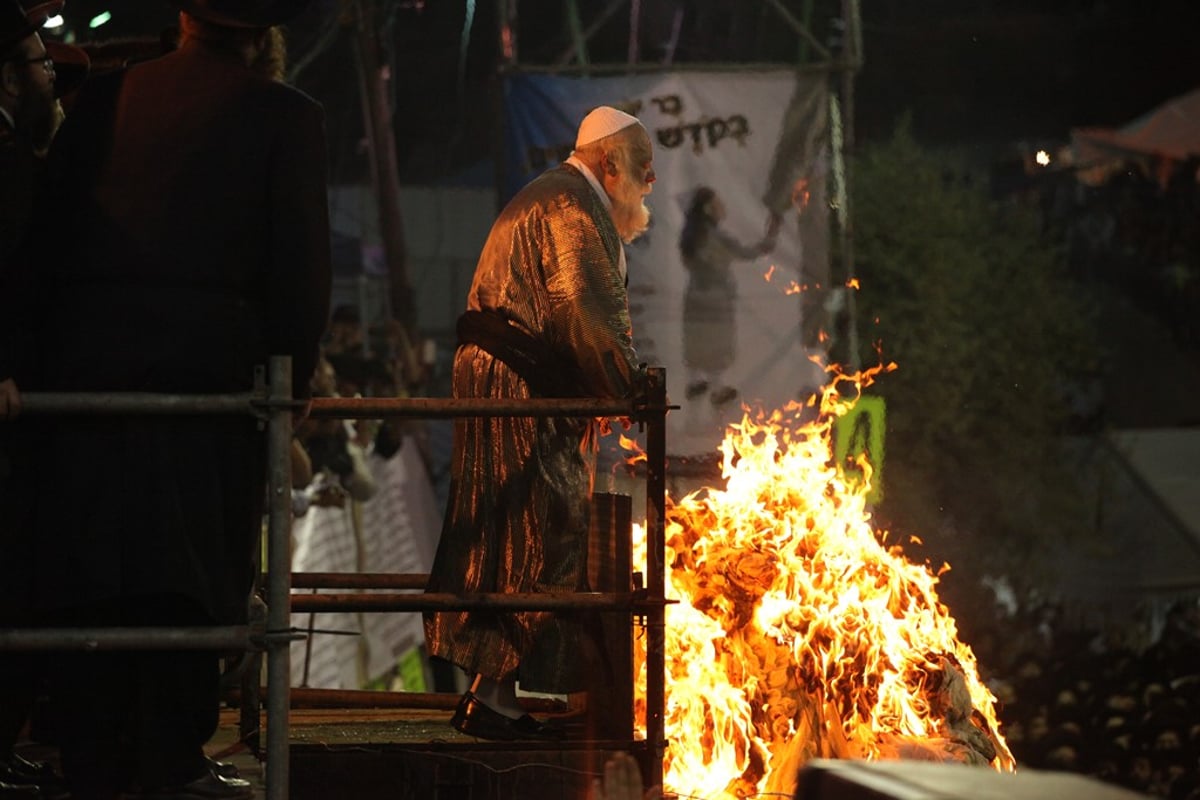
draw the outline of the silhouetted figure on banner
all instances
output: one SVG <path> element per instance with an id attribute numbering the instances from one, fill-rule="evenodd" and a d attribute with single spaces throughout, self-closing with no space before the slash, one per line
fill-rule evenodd
<path id="1" fill-rule="evenodd" d="M 780 217 L 771 216 L 764 239 L 754 244 L 744 244 L 723 230 L 721 224 L 727 213 L 718 193 L 707 186 L 696 190 L 687 212 L 679 244 L 680 253 L 689 278 L 684 300 L 683 325 L 683 357 L 687 375 L 686 396 L 690 401 L 706 395 L 713 405 L 721 406 L 735 399 L 739 393 L 737 389 L 724 382 L 724 373 L 733 365 L 737 350 L 737 281 L 733 271 L 734 262 L 751 260 L 774 250 Z"/>

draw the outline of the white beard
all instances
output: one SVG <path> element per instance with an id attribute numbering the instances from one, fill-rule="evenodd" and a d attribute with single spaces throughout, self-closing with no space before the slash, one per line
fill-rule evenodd
<path id="1" fill-rule="evenodd" d="M 626 177 L 622 177 L 615 197 L 613 197 L 612 217 L 619 236 L 625 244 L 631 243 L 648 229 L 651 215 L 650 209 L 644 203 L 640 185 Z"/>

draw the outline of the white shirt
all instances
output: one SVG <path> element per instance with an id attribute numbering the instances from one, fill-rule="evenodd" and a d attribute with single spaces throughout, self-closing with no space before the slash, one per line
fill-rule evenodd
<path id="1" fill-rule="evenodd" d="M 601 200 L 604 206 L 612 218 L 612 202 L 603 187 L 589 167 L 576 157 L 572 155 L 567 158 L 565 163 L 572 165 L 582 173 Z M 623 281 L 626 279 L 627 267 L 623 244 L 619 242 L 619 256 L 618 265 L 619 273 Z"/>

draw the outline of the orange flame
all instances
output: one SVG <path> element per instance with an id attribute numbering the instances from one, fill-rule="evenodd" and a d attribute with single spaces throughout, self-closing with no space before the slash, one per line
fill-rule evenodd
<path id="1" fill-rule="evenodd" d="M 724 488 L 703 488 L 668 506 L 666 534 L 667 596 L 678 602 L 667 607 L 666 644 L 667 693 L 665 785 L 680 795 L 735 798 L 776 791 L 791 797 L 798 768 L 810 758 L 932 758 L 986 764 L 997 770 L 1013 770 L 1014 759 L 1000 735 L 993 696 L 980 679 L 973 651 L 958 640 L 955 622 L 936 594 L 937 576 L 904 558 L 899 546 L 884 547 L 886 533 L 873 530 L 866 501 L 873 472 L 864 457 L 854 481 L 844 479 L 833 456 L 832 430 L 878 373 L 896 368 L 890 363 L 848 376 L 829 366 L 833 379 L 807 405 L 798 403 L 730 425 L 722 445 Z M 644 719 L 644 650 L 639 653 L 639 716 Z M 635 563 L 644 563 L 644 530 L 635 532 Z"/>
<path id="2" fill-rule="evenodd" d="M 626 465 L 633 465 L 647 460 L 647 455 L 640 447 L 637 441 L 622 434 L 619 434 L 618 441 L 620 447 L 631 454 L 625 460 Z"/>

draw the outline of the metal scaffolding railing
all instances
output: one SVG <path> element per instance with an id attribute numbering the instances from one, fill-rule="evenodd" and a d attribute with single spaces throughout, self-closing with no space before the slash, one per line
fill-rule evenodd
<path id="1" fill-rule="evenodd" d="M 271 357 L 265 380 L 261 373 L 252 392 L 220 395 L 177 395 L 119 392 L 95 393 L 25 393 L 22 399 L 23 415 L 119 416 L 189 414 L 254 415 L 267 425 L 268 468 L 266 619 L 248 626 L 107 628 L 0 629 L 0 652 L 144 649 L 265 650 L 267 658 L 265 775 L 267 800 L 286 800 L 289 795 L 289 735 L 291 702 L 291 643 L 305 636 L 292 630 L 291 613 L 329 610 L 368 612 L 490 609 L 563 611 L 576 610 L 626 612 L 645 621 L 647 665 L 645 744 L 642 766 L 650 785 L 661 785 L 665 742 L 663 719 L 665 700 L 665 592 L 664 553 L 666 476 L 665 416 L 668 411 L 664 370 L 652 368 L 646 394 L 631 400 L 567 399 L 502 400 L 431 398 L 318 398 L 306 403 L 292 397 L 291 358 Z M 402 594 L 423 588 L 426 575 L 304 575 L 297 587 L 363 590 L 334 594 L 292 594 L 291 547 L 292 508 L 290 462 L 294 412 L 303 409 L 313 418 L 373 418 L 537 417 L 558 416 L 628 418 L 646 430 L 646 561 L 643 588 L 624 593 L 534 594 L 478 593 L 464 596 L 436 593 Z M 423 694 L 416 707 L 440 707 Z M 395 589 L 395 594 L 367 590 Z"/>

